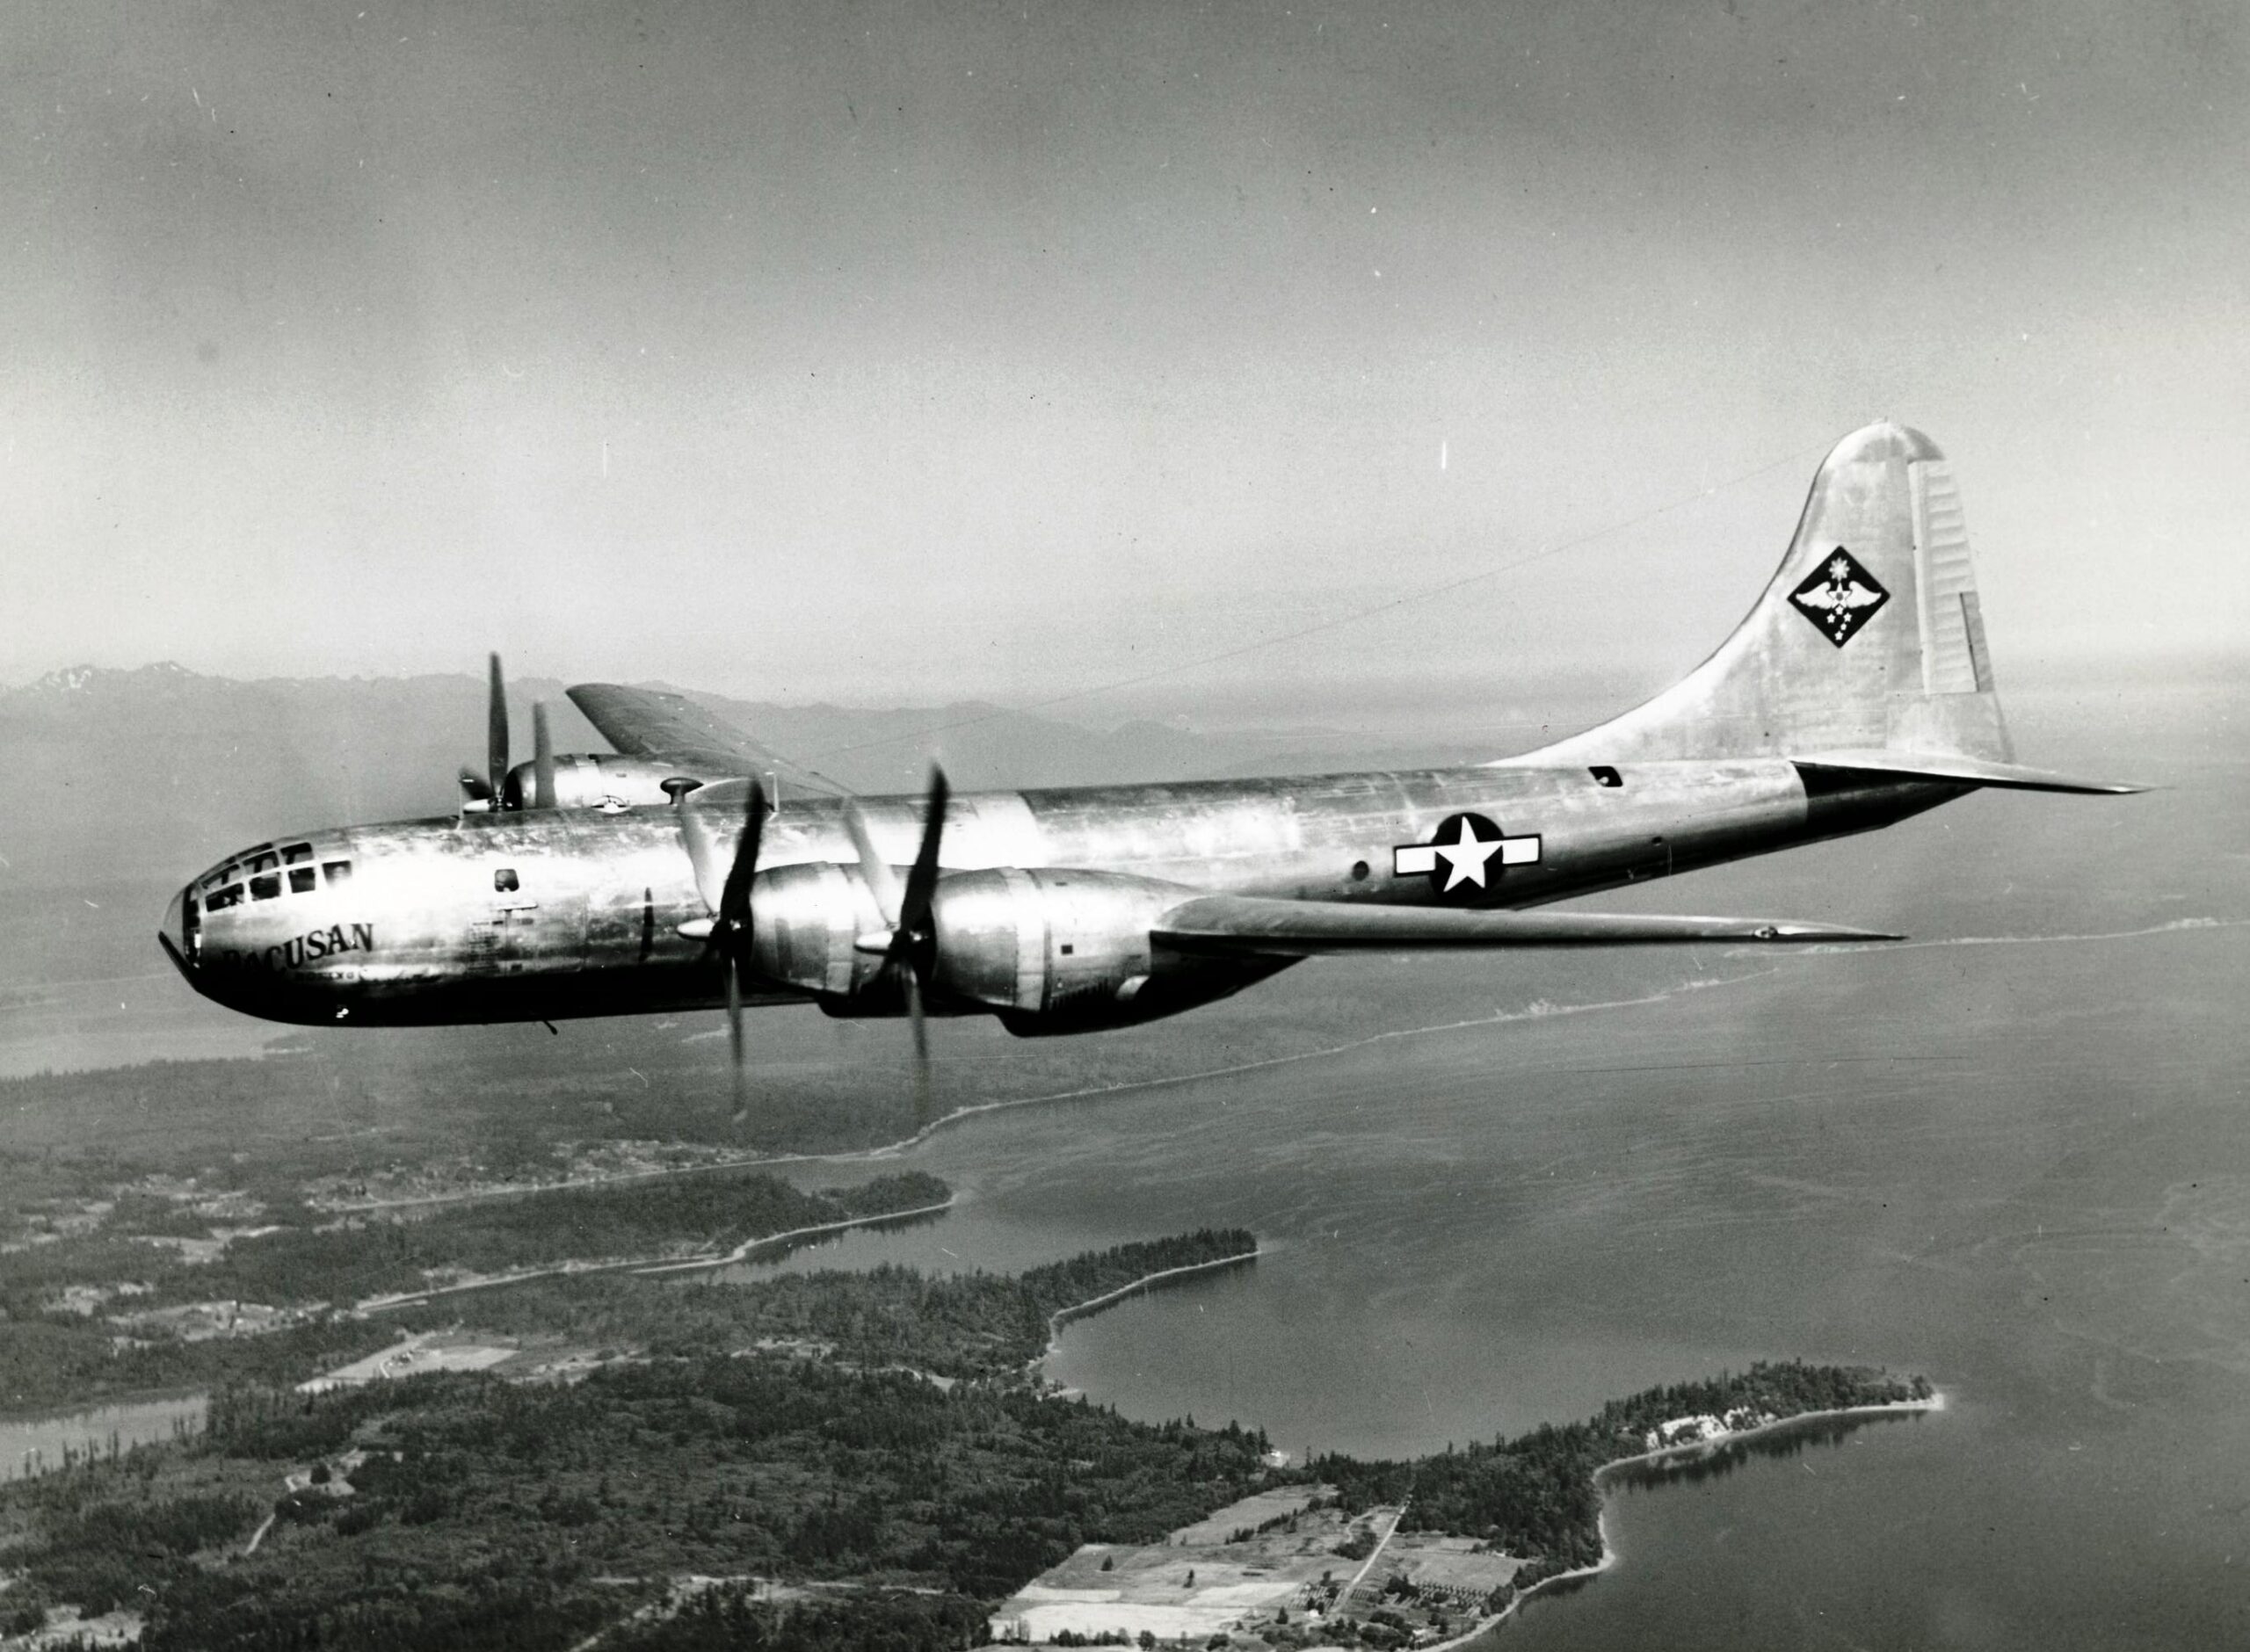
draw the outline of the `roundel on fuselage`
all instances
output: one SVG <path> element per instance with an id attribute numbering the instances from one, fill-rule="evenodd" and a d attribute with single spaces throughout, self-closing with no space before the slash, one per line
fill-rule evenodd
<path id="1" fill-rule="evenodd" d="M 1441 901 L 1456 904 L 1470 903 L 1492 895 L 1506 866 L 1537 863 L 1542 842 L 1537 834 L 1510 836 L 1491 819 L 1478 813 L 1462 812 L 1447 816 L 1426 841 L 1394 846 L 1394 876 L 1427 875 L 1433 894 Z"/>

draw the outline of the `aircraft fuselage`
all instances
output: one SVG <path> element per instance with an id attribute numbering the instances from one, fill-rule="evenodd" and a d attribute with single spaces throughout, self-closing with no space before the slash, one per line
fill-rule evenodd
<path id="1" fill-rule="evenodd" d="M 1346 903 L 1524 908 L 1894 822 L 1961 793 L 1962 787 L 1905 781 L 1831 789 L 1785 758 L 1648 762 L 1614 769 L 1489 766 L 1286 779 L 963 793 L 952 799 L 942 842 L 945 872 L 1034 868 L 1045 893 L 1042 933 L 1021 943 L 1049 959 L 1050 981 L 1026 983 L 1025 1018 L 1060 1002 L 1078 958 L 1068 925 L 1100 921 L 1092 896 L 1065 894 L 1074 876 L 1096 896 L 1118 885 Z M 708 1008 L 724 1002 L 723 973 L 695 926 L 708 917 L 675 809 L 501 811 L 332 830 L 255 846 L 214 866 L 176 895 L 163 924 L 164 945 L 199 992 L 249 1014 L 300 1023 L 393 1025 L 523 1020 Z M 766 823 L 753 910 L 775 973 L 750 981 L 751 1002 L 817 1002 L 839 1013 L 883 1013 L 895 1009 L 848 960 L 853 931 L 880 928 L 836 800 L 794 797 Z M 892 796 L 860 803 L 882 858 L 905 866 L 922 831 L 923 800 Z M 1223 995 L 1283 965 L 1205 973 L 1177 1004 L 1151 999 L 1140 1018 Z M 938 1000 L 938 1011 L 990 1007 Z"/>

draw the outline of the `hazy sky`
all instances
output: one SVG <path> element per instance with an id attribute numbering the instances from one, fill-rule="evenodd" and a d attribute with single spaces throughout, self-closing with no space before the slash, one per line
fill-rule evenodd
<path id="1" fill-rule="evenodd" d="M 8 257 L 0 265 L 0 683 L 82 660 L 262 676 L 470 670 L 495 646 L 519 672 L 672 680 L 746 695 L 918 702 L 975 692 L 1027 701 L 1173 664 L 1438 585 L 1773 466 L 1749 482 L 1527 570 L 1163 684 L 1179 706 L 1239 682 L 1427 671 L 1434 685 L 1701 655 L 1748 604 L 1782 550 L 1820 448 L 1876 416 L 1927 428 L 1958 462 L 2001 681 L 2081 653 L 2238 649 L 2249 636 L 2250 16 L 2239 4 L 18 4 L 0 19 Z"/>

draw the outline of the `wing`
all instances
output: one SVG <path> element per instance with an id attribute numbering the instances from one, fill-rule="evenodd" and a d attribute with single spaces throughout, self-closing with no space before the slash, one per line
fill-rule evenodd
<path id="1" fill-rule="evenodd" d="M 1474 910 L 1303 901 L 1213 895 L 1192 899 L 1168 911 L 1153 928 L 1151 939 L 1182 951 L 1220 955 L 1301 956 L 1362 951 L 1622 946 L 1660 944 L 1851 942 L 1895 940 L 1898 936 L 1834 925 L 1750 918 L 1629 915 L 1548 910 Z"/>
<path id="2" fill-rule="evenodd" d="M 796 765 L 682 695 L 609 684 L 583 684 L 567 689 L 568 697 L 619 752 L 632 757 L 679 758 L 686 764 L 744 777 L 775 769 L 794 775 L 803 772 Z"/>

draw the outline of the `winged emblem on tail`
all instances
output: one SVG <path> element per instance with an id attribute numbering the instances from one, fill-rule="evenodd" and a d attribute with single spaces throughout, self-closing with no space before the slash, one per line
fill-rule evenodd
<path id="1" fill-rule="evenodd" d="M 1890 593 L 1840 545 L 1821 566 L 1792 592 L 1791 599 L 1806 617 L 1836 648 L 1842 648 L 1888 600 Z"/>

